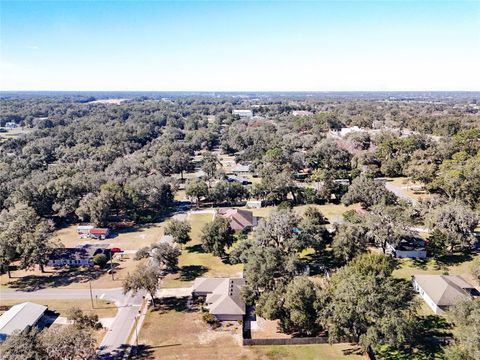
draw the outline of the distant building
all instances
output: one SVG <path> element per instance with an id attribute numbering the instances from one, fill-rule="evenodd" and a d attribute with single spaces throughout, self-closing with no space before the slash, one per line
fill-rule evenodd
<path id="1" fill-rule="evenodd" d="M 248 231 L 253 229 L 258 223 L 258 218 L 254 216 L 251 211 L 232 208 L 220 208 L 216 213 L 220 216 L 226 218 L 230 220 L 230 226 L 233 230 L 238 231 Z"/>
<path id="2" fill-rule="evenodd" d="M 449 307 L 454 305 L 463 300 L 479 296 L 480 292 L 461 277 L 456 275 L 414 275 L 412 278 L 412 282 L 415 289 L 435 314 L 443 314 Z"/>
<path id="3" fill-rule="evenodd" d="M 87 235 L 87 237 L 89 233 L 94 227 L 93 225 L 85 224 L 80 224 L 76 229 L 77 233 L 81 235 Z"/>
<path id="4" fill-rule="evenodd" d="M 246 164 L 246 165 L 239 164 L 235 164 L 235 165 L 236 166 L 232 167 L 231 172 L 235 174 L 246 174 L 250 173 L 250 165 Z"/>
<path id="5" fill-rule="evenodd" d="M 413 236 L 402 238 L 398 245 L 392 245 L 387 242 L 386 252 L 390 254 L 396 258 L 426 258 L 427 256 L 426 245 L 425 241 L 421 238 Z"/>
<path id="6" fill-rule="evenodd" d="M 4 341 L 15 331 L 23 331 L 29 327 L 36 326 L 48 308 L 45 306 L 29 302 L 25 302 L 13 306 L 0 316 L 0 342 Z"/>
<path id="7" fill-rule="evenodd" d="M 214 315 L 219 321 L 231 321 L 242 320 L 245 313 L 245 303 L 240 293 L 241 287 L 245 284 L 245 280 L 242 278 L 196 278 L 192 287 L 192 295 L 197 296 L 206 296 L 205 301 L 209 310 L 210 314 Z"/>
<path id="8" fill-rule="evenodd" d="M 104 240 L 105 239 L 109 236 L 110 232 L 108 228 L 93 228 L 89 230 L 88 235 L 89 238 L 96 239 Z"/>
<path id="9" fill-rule="evenodd" d="M 303 110 L 294 110 L 293 112 L 292 110 L 292 115 L 295 116 L 303 117 L 312 115 L 312 112 Z"/>
<path id="10" fill-rule="evenodd" d="M 263 204 L 263 201 L 259 200 L 249 200 L 248 202 L 247 200 L 246 207 L 249 208 L 261 208 Z"/>
<path id="11" fill-rule="evenodd" d="M 48 262 L 48 266 L 94 266 L 93 257 L 98 254 L 104 253 L 110 251 L 105 249 L 109 244 L 104 244 L 100 246 L 88 244 L 77 247 L 71 248 L 60 248 L 56 249 L 51 255 Z"/>
<path id="12" fill-rule="evenodd" d="M 4 127 L 7 129 L 14 129 L 19 127 L 19 125 L 17 123 L 13 122 L 7 122 Z"/>
<path id="13" fill-rule="evenodd" d="M 232 114 L 234 115 L 238 115 L 240 118 L 244 118 L 251 119 L 253 117 L 253 113 L 252 110 L 233 110 Z"/>
<path id="14" fill-rule="evenodd" d="M 239 183 L 243 185 L 246 185 L 251 184 L 251 181 L 245 178 L 235 175 L 228 175 L 227 177 L 227 181 L 230 182 L 235 182 Z"/>

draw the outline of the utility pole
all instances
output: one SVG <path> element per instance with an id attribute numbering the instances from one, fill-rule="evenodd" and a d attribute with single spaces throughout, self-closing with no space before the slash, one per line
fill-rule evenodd
<path id="1" fill-rule="evenodd" d="M 110 251 L 110 265 L 111 269 L 112 281 L 114 280 L 114 272 L 113 268 L 112 255 L 112 251 Z"/>
<path id="2" fill-rule="evenodd" d="M 92 309 L 94 309 L 94 303 L 93 299 L 92 290 L 91 280 L 89 280 L 89 288 L 90 292 L 91 304 Z"/>

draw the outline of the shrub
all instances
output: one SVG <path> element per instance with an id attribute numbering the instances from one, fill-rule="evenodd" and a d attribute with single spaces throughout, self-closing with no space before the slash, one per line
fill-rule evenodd
<path id="1" fill-rule="evenodd" d="M 104 254 L 98 254 L 93 257 L 93 263 L 98 266 L 103 267 L 107 264 L 108 260 L 106 255 Z"/>

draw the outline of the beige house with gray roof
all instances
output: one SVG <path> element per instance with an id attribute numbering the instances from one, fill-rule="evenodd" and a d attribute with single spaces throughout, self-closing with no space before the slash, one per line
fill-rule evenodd
<path id="1" fill-rule="evenodd" d="M 216 317 L 220 321 L 225 321 L 242 320 L 245 313 L 245 303 L 242 298 L 240 291 L 245 282 L 244 278 L 196 278 L 192 288 L 192 295 L 197 296 L 206 296 L 205 301 L 210 313 Z"/>
<path id="2" fill-rule="evenodd" d="M 451 306 L 463 300 L 474 297 L 479 296 L 480 292 L 472 285 L 465 281 L 462 277 L 455 275 L 414 275 L 412 278 L 412 282 L 415 289 L 431 309 L 437 314 L 443 314 Z"/>

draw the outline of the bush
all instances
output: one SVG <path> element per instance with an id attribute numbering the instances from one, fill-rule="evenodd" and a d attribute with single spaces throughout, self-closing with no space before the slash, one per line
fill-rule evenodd
<path id="1" fill-rule="evenodd" d="M 217 327 L 219 326 L 219 322 L 214 315 L 213 315 L 208 312 L 204 312 L 202 316 L 202 318 L 205 322 L 213 327 Z"/>
<path id="2" fill-rule="evenodd" d="M 92 315 L 84 314 L 82 310 L 77 307 L 73 307 L 67 310 L 67 319 L 73 321 L 76 326 L 81 329 L 89 328 L 98 329 L 103 328 L 99 320 L 97 315 L 93 314 Z"/>
<path id="3" fill-rule="evenodd" d="M 98 266 L 103 267 L 107 264 L 108 260 L 107 256 L 104 254 L 98 254 L 93 257 L 93 263 Z"/>

